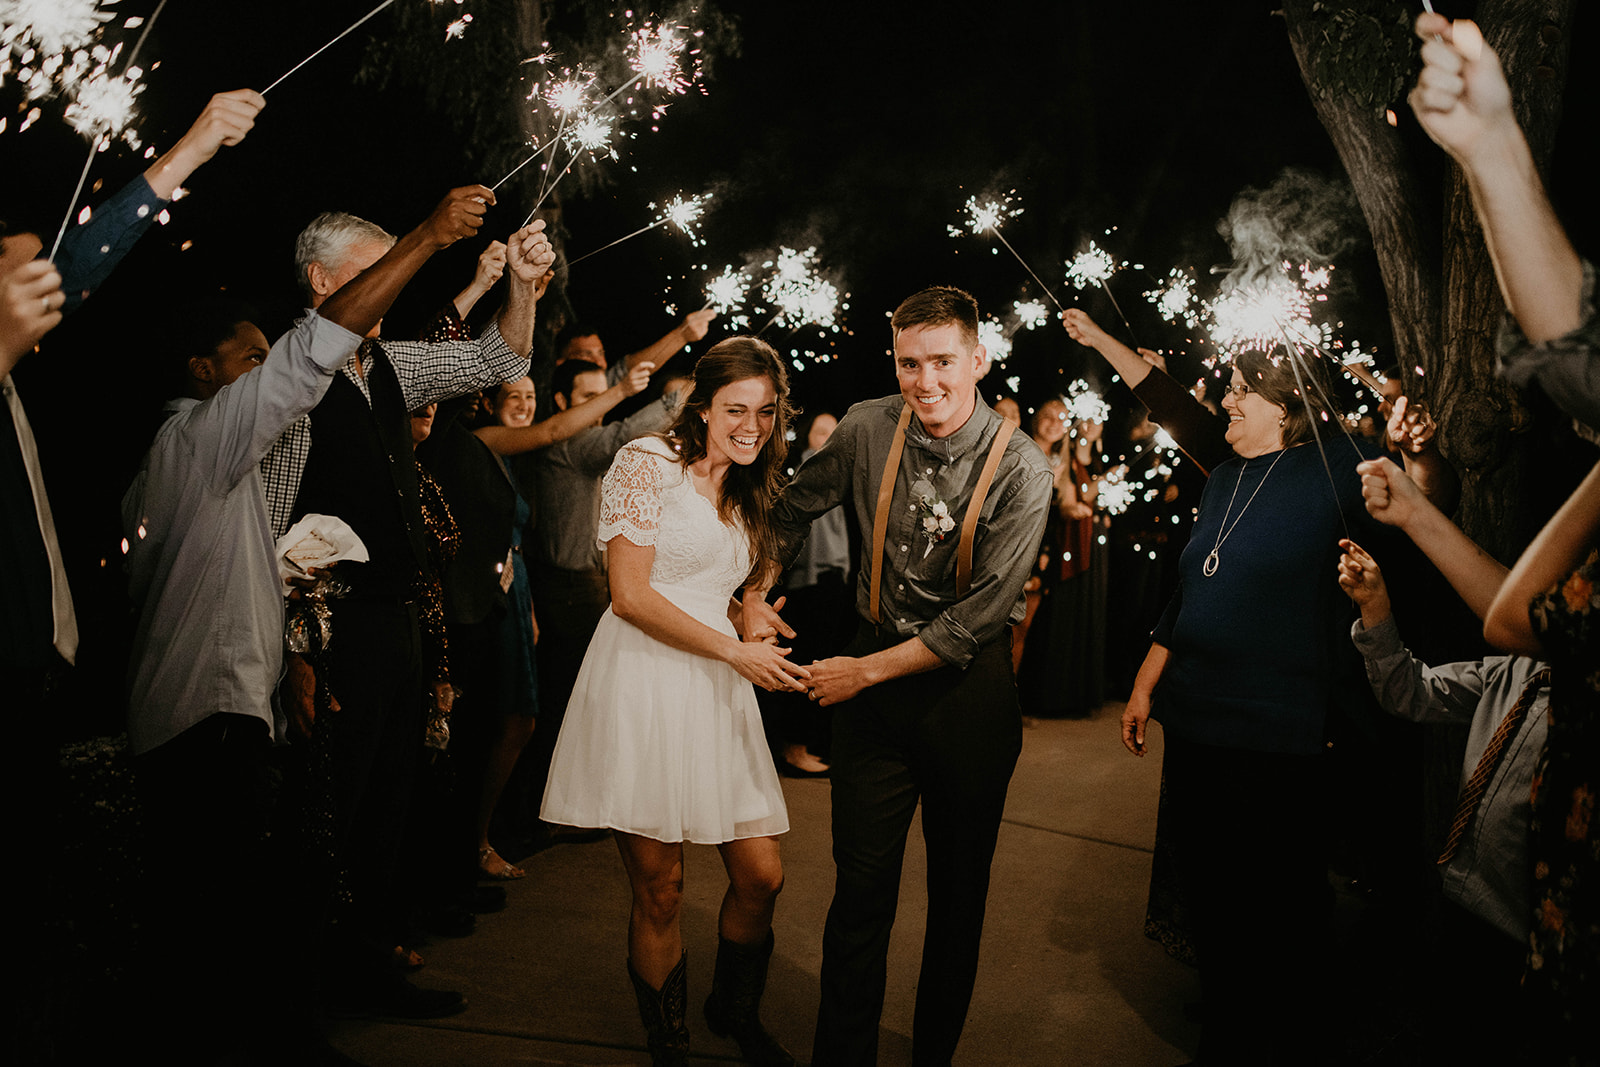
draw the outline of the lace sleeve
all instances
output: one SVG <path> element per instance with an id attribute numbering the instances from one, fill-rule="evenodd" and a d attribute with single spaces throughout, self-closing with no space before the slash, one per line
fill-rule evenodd
<path id="1" fill-rule="evenodd" d="M 603 480 L 600 518 L 597 537 L 602 549 L 611 538 L 621 535 L 642 548 L 655 545 L 662 507 L 662 465 L 665 460 L 648 449 L 643 442 L 632 442 L 621 449 Z"/>

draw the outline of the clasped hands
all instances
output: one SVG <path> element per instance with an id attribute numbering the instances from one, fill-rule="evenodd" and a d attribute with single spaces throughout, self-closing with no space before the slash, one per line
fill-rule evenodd
<path id="1" fill-rule="evenodd" d="M 868 686 L 859 658 L 844 656 L 837 656 L 816 661 L 805 667 L 785 662 L 785 685 L 772 688 L 805 692 L 811 700 L 825 707 L 851 699 Z M 779 614 L 787 599 L 780 596 L 772 605 L 752 593 L 743 603 L 744 639 L 746 643 L 776 646 L 780 638 L 794 638 L 796 633 Z M 786 657 L 791 649 L 774 647 L 775 652 Z"/>

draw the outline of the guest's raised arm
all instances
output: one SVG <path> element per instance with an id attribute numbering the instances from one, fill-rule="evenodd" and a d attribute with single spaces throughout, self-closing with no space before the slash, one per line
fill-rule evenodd
<path id="1" fill-rule="evenodd" d="M 1547 658 L 1542 644 L 1533 629 L 1529 608 L 1532 599 L 1571 574 L 1600 541 L 1600 465 L 1596 466 L 1517 560 L 1485 617 L 1484 639 L 1500 650 Z"/>

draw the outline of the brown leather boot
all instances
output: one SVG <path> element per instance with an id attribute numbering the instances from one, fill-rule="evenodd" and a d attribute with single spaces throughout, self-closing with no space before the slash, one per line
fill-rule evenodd
<path id="1" fill-rule="evenodd" d="M 647 1032 L 647 1045 L 652 1057 L 652 1067 L 688 1067 L 689 1034 L 686 1022 L 687 1008 L 687 955 L 686 951 L 659 989 L 655 989 L 639 976 L 628 960 L 628 972 L 635 991 L 641 1018 Z"/>
<path id="2" fill-rule="evenodd" d="M 759 1021 L 759 1006 L 764 990 L 770 958 L 775 947 L 771 930 L 759 945 L 743 945 L 720 937 L 711 992 L 704 1006 L 705 1017 L 711 1031 L 719 1036 L 730 1036 L 736 1041 L 745 1060 L 760 1067 L 794 1067 L 796 1060 Z"/>

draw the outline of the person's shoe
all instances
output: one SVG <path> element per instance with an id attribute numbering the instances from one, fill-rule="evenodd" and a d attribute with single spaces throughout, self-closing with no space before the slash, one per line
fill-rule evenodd
<path id="1" fill-rule="evenodd" d="M 647 1032 L 647 1045 L 652 1058 L 652 1067 L 688 1067 L 689 1034 L 687 1024 L 687 955 L 686 951 L 658 990 L 650 986 L 633 968 L 629 959 L 627 969 L 635 992 L 641 1019 Z"/>
<path id="2" fill-rule="evenodd" d="M 774 943 L 771 931 L 759 945 L 743 945 L 720 937 L 710 996 L 704 1004 L 705 1019 L 712 1032 L 720 1037 L 732 1037 L 746 1061 L 759 1067 L 794 1067 L 796 1060 L 759 1021 L 759 1009 Z"/>
<path id="3" fill-rule="evenodd" d="M 481 878 L 506 881 L 520 879 L 526 876 L 525 870 L 502 859 L 492 846 L 487 846 L 478 850 L 478 871 Z"/>

